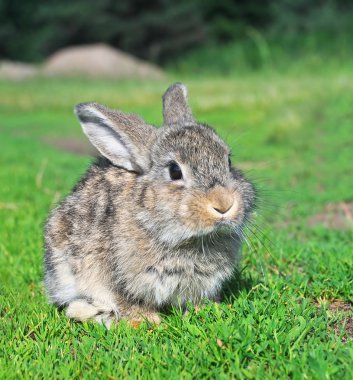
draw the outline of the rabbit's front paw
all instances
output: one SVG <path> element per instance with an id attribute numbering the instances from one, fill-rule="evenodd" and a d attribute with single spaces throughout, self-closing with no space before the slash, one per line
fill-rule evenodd
<path id="1" fill-rule="evenodd" d="M 157 325 L 161 323 L 161 319 L 158 313 L 154 311 L 143 308 L 138 308 L 136 307 L 126 318 L 133 327 L 139 326 L 141 322 L 145 321 L 147 320 L 150 324 Z"/>
<path id="2" fill-rule="evenodd" d="M 82 322 L 88 320 L 92 320 L 104 325 L 109 329 L 111 325 L 114 320 L 115 320 L 115 316 L 112 310 L 104 305 L 96 303 L 92 303 L 84 299 L 78 299 L 71 302 L 68 306 L 66 311 L 66 315 L 70 318 Z"/>

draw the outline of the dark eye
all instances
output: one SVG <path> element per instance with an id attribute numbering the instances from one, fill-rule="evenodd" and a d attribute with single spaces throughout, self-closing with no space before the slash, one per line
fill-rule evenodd
<path id="1" fill-rule="evenodd" d="M 182 179 L 182 172 L 180 167 L 177 163 L 173 162 L 172 161 L 169 165 L 169 170 L 170 178 L 173 180 L 178 180 Z"/>
<path id="2" fill-rule="evenodd" d="M 229 168 L 231 168 L 232 162 L 231 163 L 231 159 L 229 156 L 228 159 Z"/>

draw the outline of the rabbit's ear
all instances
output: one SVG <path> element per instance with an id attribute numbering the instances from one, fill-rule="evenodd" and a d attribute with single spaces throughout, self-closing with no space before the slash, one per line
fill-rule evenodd
<path id="1" fill-rule="evenodd" d="M 75 113 L 79 120 L 84 132 L 94 146 L 98 149 L 101 154 L 107 158 L 114 164 L 129 170 L 135 171 L 140 173 L 149 169 L 150 165 L 150 148 L 155 139 L 156 132 L 156 128 L 147 124 L 135 114 L 128 114 L 118 111 L 109 109 L 97 103 L 83 103 L 75 106 Z"/>
<path id="2" fill-rule="evenodd" d="M 186 86 L 180 83 L 175 83 L 169 87 L 163 96 L 163 109 L 164 125 L 181 124 L 194 124 L 195 122 L 190 108 L 187 101 L 187 90 Z"/>

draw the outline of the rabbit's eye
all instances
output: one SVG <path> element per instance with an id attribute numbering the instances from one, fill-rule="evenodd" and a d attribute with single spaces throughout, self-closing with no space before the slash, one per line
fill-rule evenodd
<path id="1" fill-rule="evenodd" d="M 170 178 L 173 180 L 178 180 L 182 179 L 182 172 L 180 167 L 177 163 L 173 162 L 172 161 L 169 165 L 169 170 Z"/>

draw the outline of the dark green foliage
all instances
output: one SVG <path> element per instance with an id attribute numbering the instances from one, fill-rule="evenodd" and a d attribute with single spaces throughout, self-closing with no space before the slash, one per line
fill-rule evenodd
<path id="1" fill-rule="evenodd" d="M 347 0 L 314 0 L 310 1 L 304 0 L 278 0 L 271 2 L 270 8 L 270 12 L 272 19 L 271 29 L 276 33 L 294 34 L 318 32 L 325 33 L 335 33 L 341 31 L 352 30 L 352 17 L 353 5 L 351 1 Z"/>
<path id="2" fill-rule="evenodd" d="M 140 0 L 124 1 L 103 0 L 97 1 L 73 0 L 65 2 L 58 2 L 54 0 L 49 0 L 38 6 L 38 0 L 30 0 L 22 4 L 13 3 L 12 0 L 0 0 L 0 54 L 14 59 L 35 60 L 41 59 L 59 48 L 70 45 L 98 42 L 105 42 L 141 57 L 156 60 L 169 54 L 178 52 L 188 46 L 198 43 L 204 39 L 205 32 L 201 14 L 198 10 L 198 3 L 183 1 L 176 3 L 169 0 L 156 0 L 145 3 Z"/>
<path id="3" fill-rule="evenodd" d="M 353 3 L 347 0 L 314 0 L 309 2 L 305 0 L 250 0 L 246 1 L 216 0 L 181 0 L 177 2 L 170 0 L 152 0 L 147 2 L 140 0 L 102 0 L 98 1 L 88 0 L 66 0 L 62 1 L 48 0 L 44 2 L 39 0 L 0 0 L 0 57 L 20 60 L 39 61 L 61 47 L 86 43 L 105 42 L 140 57 L 154 61 L 163 62 L 167 59 L 173 59 L 192 47 L 223 43 L 246 38 L 255 38 L 253 32 L 268 35 L 285 35 L 298 38 L 307 33 L 318 33 L 328 36 L 340 32 L 352 32 Z"/>
<path id="4" fill-rule="evenodd" d="M 208 26 L 208 37 L 214 41 L 221 42 L 227 42 L 238 38 L 242 38 L 246 33 L 249 26 L 255 26 L 262 29 L 268 25 L 271 19 L 271 9 L 269 6 L 271 0 L 257 0 L 239 1 L 224 0 L 220 1 L 210 0 L 203 1 L 199 0 L 203 11 L 204 19 Z"/>
<path id="5" fill-rule="evenodd" d="M 35 16 L 39 7 L 39 0 L 21 1 L 17 0 L 13 1 L 9 0 L 0 0 L 0 57 L 30 59 L 35 55 L 29 53 L 30 48 L 26 47 L 31 43 L 33 36 L 40 27 L 37 23 Z"/>

